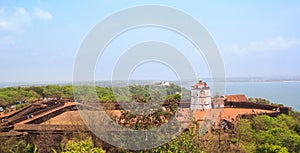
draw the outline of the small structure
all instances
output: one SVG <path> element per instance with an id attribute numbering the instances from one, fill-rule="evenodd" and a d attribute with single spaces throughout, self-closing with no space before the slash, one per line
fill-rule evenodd
<path id="1" fill-rule="evenodd" d="M 154 85 L 165 86 L 170 86 L 172 84 L 170 82 L 160 81 L 156 81 L 152 84 Z"/>
<path id="2" fill-rule="evenodd" d="M 215 108 L 213 109 L 218 108 L 224 108 L 224 98 L 213 98 L 212 101 L 212 108 Z"/>
<path id="3" fill-rule="evenodd" d="M 199 82 L 192 86 L 191 95 L 191 107 L 190 105 L 191 110 L 198 110 L 211 109 L 212 107 L 211 98 L 210 87 L 206 84 L 208 83 L 204 82 L 200 79 Z"/>

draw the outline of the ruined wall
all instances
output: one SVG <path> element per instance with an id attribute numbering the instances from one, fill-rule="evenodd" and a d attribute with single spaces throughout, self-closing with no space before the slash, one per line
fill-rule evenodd
<path id="1" fill-rule="evenodd" d="M 278 107 L 280 111 L 280 113 L 288 114 L 291 109 L 290 107 L 276 106 L 263 104 L 252 102 L 235 102 L 225 101 L 225 108 L 226 106 L 228 107 L 245 108 L 258 109 L 273 110 L 277 110 Z"/>

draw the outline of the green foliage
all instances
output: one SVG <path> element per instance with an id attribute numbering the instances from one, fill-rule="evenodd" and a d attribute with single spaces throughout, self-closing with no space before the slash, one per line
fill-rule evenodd
<path id="1" fill-rule="evenodd" d="M 250 102 L 254 102 L 262 104 L 270 104 L 271 105 L 280 107 L 281 106 L 285 106 L 283 104 L 279 104 L 271 102 L 269 100 L 261 98 L 255 98 L 249 97 L 248 100 Z"/>
<path id="2" fill-rule="evenodd" d="M 76 142 L 72 140 L 70 140 L 64 145 L 63 145 L 61 153 L 105 153 L 106 151 L 101 148 L 94 147 L 94 146 L 93 142 L 91 138 L 86 139 L 88 140 L 84 140 Z"/>
<path id="3" fill-rule="evenodd" d="M 272 118 L 270 116 L 264 115 L 260 115 L 262 116 L 258 116 L 254 118 L 252 122 L 252 127 L 253 125 L 254 130 L 258 131 L 263 130 L 267 130 L 273 128 L 276 123 L 275 123 L 276 121 Z"/>
<path id="4" fill-rule="evenodd" d="M 16 101 L 20 101 L 24 99 L 28 102 L 32 102 L 44 97 L 48 97 L 55 98 L 60 97 L 70 99 L 73 101 L 76 99 L 82 101 L 92 101 L 96 102 L 98 101 L 103 103 L 110 102 L 115 102 L 118 100 L 124 102 L 129 102 L 133 101 L 140 102 L 153 102 L 169 100 L 169 99 L 179 101 L 181 100 L 181 96 L 175 92 L 184 92 L 184 95 L 190 95 L 187 89 L 181 89 L 181 87 L 174 84 L 170 84 L 170 86 L 160 87 L 162 86 L 138 85 L 131 85 L 127 87 L 115 87 L 113 91 L 111 87 L 87 86 L 76 86 L 66 85 L 62 86 L 56 85 L 36 86 L 26 87 L 16 87 L 0 88 L 0 106 L 4 107 L 15 104 Z M 78 96 L 74 98 L 73 90 L 74 88 L 75 95 Z M 167 97 L 166 97 L 161 93 L 166 93 Z M 21 105 L 17 108 L 22 107 Z"/>
<path id="5" fill-rule="evenodd" d="M 239 147 L 243 150 L 247 152 L 253 152 L 255 149 L 255 142 L 253 141 L 254 137 L 253 132 L 254 134 L 254 130 L 252 128 L 251 122 L 249 120 L 243 119 L 241 120 L 240 120 L 237 126 L 237 132 L 236 137 L 238 138 L 232 138 L 231 141 L 236 139 L 237 142 L 235 143 L 234 144 Z"/>
<path id="6" fill-rule="evenodd" d="M 15 109 L 16 107 L 16 111 L 17 110 L 22 108 L 28 105 L 30 103 L 22 103 L 17 105 L 16 105 Z"/>
<path id="7" fill-rule="evenodd" d="M 171 94 L 166 96 L 166 101 L 169 102 L 180 102 L 181 98 L 181 95 L 179 94 Z"/>
<path id="8" fill-rule="evenodd" d="M 253 139 L 252 135 L 254 131 L 251 126 L 251 122 L 249 120 L 243 119 L 239 121 L 237 130 L 238 136 L 238 141 L 249 142 L 251 142 L 252 138 Z"/>
<path id="9" fill-rule="evenodd" d="M 298 123 L 294 125 L 292 129 L 296 132 L 297 132 L 298 135 L 300 135 L 300 123 Z"/>
<path id="10" fill-rule="evenodd" d="M 203 153 L 203 149 L 201 144 L 200 141 L 200 137 L 197 133 L 193 132 L 193 129 L 190 129 L 190 131 L 185 132 L 181 134 L 176 138 L 164 145 L 153 149 L 148 152 L 159 153 L 163 153 L 161 152 L 168 153 L 184 153 L 188 152 L 199 153 Z"/>
<path id="11" fill-rule="evenodd" d="M 26 148 L 26 152 L 29 153 L 37 153 L 38 151 L 38 149 L 36 145 L 35 144 L 31 145 L 32 144 L 27 144 Z"/>
<path id="12" fill-rule="evenodd" d="M 289 115 L 282 114 L 275 118 L 264 115 L 254 117 L 251 121 L 249 120 L 242 119 L 239 123 L 237 130 L 238 132 L 238 136 L 240 143 L 242 149 L 247 152 L 259 152 L 257 153 L 264 152 L 269 153 L 269 152 L 273 153 L 282 152 L 300 152 L 300 136 L 297 132 L 299 122 Z M 249 149 L 249 146 L 253 146 L 251 149 Z"/>
<path id="13" fill-rule="evenodd" d="M 248 97 L 248 101 L 253 102 L 264 104 L 268 104 L 272 103 L 268 100 L 261 98 L 254 98 L 250 97 L 249 99 Z"/>
<path id="14" fill-rule="evenodd" d="M 285 147 L 284 147 L 277 145 L 264 144 L 259 146 L 258 146 L 256 150 L 257 153 L 288 153 L 288 149 Z"/>
<path id="15" fill-rule="evenodd" d="M 3 153 L 22 153 L 27 152 L 26 146 L 26 142 L 23 140 L 18 140 L 17 138 L 13 137 L 0 137 L 0 152 Z"/>
<path id="16" fill-rule="evenodd" d="M 0 106 L 7 106 L 15 104 L 16 101 L 20 101 L 25 100 L 28 102 L 32 102 L 44 97 L 61 97 L 71 99 L 73 99 L 73 93 L 72 86 L 68 85 L 64 86 L 52 85 L 48 85 L 46 86 L 42 86 L 22 87 L 16 87 L 0 88 Z M 16 105 L 17 109 L 24 106 L 25 105 L 19 105 L 21 106 Z"/>
<path id="17" fill-rule="evenodd" d="M 96 92 L 98 96 L 99 102 L 116 102 L 116 100 L 113 93 L 112 88 L 108 87 L 98 87 L 97 85 L 96 90 Z"/>

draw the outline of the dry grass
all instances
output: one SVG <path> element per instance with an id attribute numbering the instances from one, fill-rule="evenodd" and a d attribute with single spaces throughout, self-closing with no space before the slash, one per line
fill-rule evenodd
<path id="1" fill-rule="evenodd" d="M 54 117 L 47 121 L 40 124 L 60 125 L 84 125 L 84 123 L 80 116 L 79 112 L 77 111 L 68 111 L 66 112 L 65 112 L 55 117 Z"/>

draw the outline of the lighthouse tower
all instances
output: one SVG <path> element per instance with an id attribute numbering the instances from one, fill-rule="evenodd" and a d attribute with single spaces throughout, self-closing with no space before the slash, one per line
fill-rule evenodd
<path id="1" fill-rule="evenodd" d="M 191 110 L 198 110 L 211 109 L 212 107 L 211 97 L 210 88 L 207 84 L 206 82 L 203 82 L 200 78 L 199 82 L 192 86 L 191 95 L 191 107 L 190 105 Z"/>

